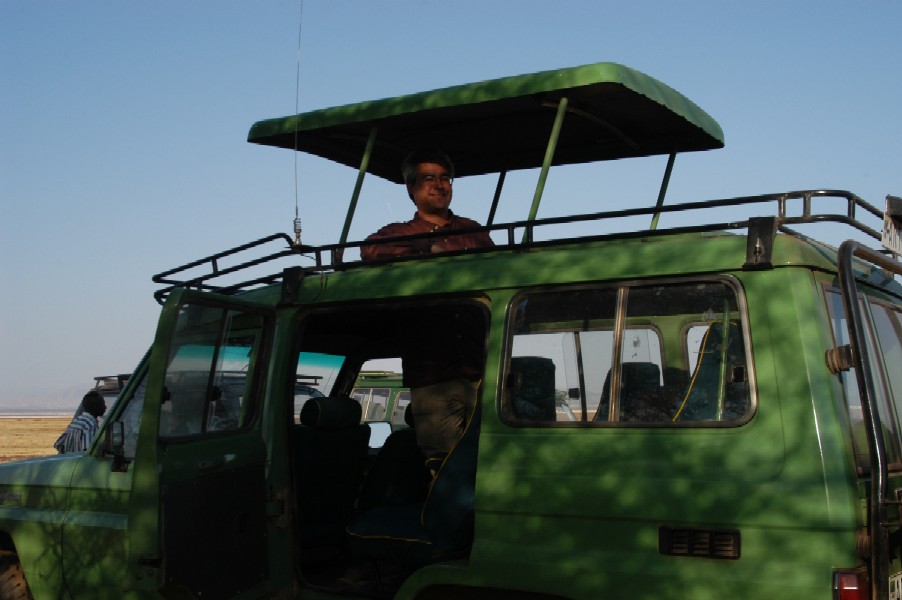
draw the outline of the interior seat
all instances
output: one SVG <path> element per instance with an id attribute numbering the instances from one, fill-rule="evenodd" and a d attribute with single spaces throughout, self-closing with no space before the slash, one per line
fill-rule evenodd
<path id="1" fill-rule="evenodd" d="M 376 561 L 384 561 L 405 567 L 416 567 L 467 552 L 472 541 L 477 453 L 481 409 L 478 402 L 469 416 L 463 433 L 437 470 L 425 502 L 376 507 L 359 513 L 347 528 L 351 550 L 355 556 Z"/>
<path id="2" fill-rule="evenodd" d="M 551 358 L 536 356 L 520 356 L 510 358 L 510 371 L 507 382 L 508 386 L 509 405 L 517 420 L 536 422 L 556 421 L 555 390 L 555 364 Z"/>
<path id="3" fill-rule="evenodd" d="M 652 422 L 669 420 L 672 412 L 662 406 L 664 402 L 661 385 L 661 370 L 657 364 L 649 362 L 623 362 L 621 368 L 618 422 Z M 607 421 L 609 417 L 611 390 L 611 371 L 609 370 L 604 385 L 600 402 L 593 421 Z"/>
<path id="4" fill-rule="evenodd" d="M 296 486 L 298 534 L 301 542 L 305 547 L 339 547 L 344 545 L 344 530 L 352 515 L 368 461 L 369 426 L 361 423 L 361 404 L 346 396 L 310 398 L 300 410 L 300 425 L 294 426 L 293 431 L 296 465 Z"/>
<path id="5" fill-rule="evenodd" d="M 409 403 L 404 412 L 404 419 L 408 427 L 396 430 L 389 435 L 367 472 L 357 505 L 359 512 L 378 507 L 421 503 L 425 501 L 432 476 L 426 465 L 426 459 L 417 443 L 411 406 Z"/>
<path id="6" fill-rule="evenodd" d="M 748 411 L 750 401 L 748 381 L 745 366 L 745 349 L 741 331 L 737 322 L 730 322 L 726 330 L 725 341 L 723 322 L 718 321 L 710 324 L 700 346 L 698 360 L 688 385 L 681 399 L 681 403 L 672 420 L 676 422 L 722 420 L 735 420 L 745 415 Z"/>

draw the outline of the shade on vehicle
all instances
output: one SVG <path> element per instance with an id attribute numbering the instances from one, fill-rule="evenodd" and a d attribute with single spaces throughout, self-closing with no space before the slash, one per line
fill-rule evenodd
<path id="1" fill-rule="evenodd" d="M 371 132 L 378 127 L 367 172 L 400 184 L 399 166 L 404 156 L 416 148 L 439 146 L 454 158 L 457 177 L 539 167 L 543 164 L 547 143 L 560 104 L 564 98 L 566 111 L 552 165 L 558 165 L 723 148 L 725 136 L 717 122 L 693 102 L 670 87 L 643 73 L 618 64 L 607 62 L 503 78 L 374 101 L 368 101 L 257 122 L 251 128 L 247 141 L 306 152 L 352 167 L 358 167 Z"/>

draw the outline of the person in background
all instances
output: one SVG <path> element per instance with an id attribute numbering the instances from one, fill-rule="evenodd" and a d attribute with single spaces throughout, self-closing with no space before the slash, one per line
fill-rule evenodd
<path id="1" fill-rule="evenodd" d="M 75 417 L 53 445 L 59 453 L 66 453 L 84 451 L 88 448 L 99 430 L 98 419 L 106 412 L 106 402 L 102 395 L 95 390 L 91 390 L 83 398 L 81 406 L 83 411 Z"/>
<path id="2" fill-rule="evenodd" d="M 486 231 L 453 235 L 452 231 L 479 228 L 480 224 L 473 220 L 455 215 L 449 208 L 453 194 L 454 167 L 449 157 L 439 149 L 422 149 L 410 153 L 402 163 L 401 170 L 409 196 L 416 206 L 416 213 L 411 221 L 386 225 L 366 238 L 367 242 L 386 238 L 434 232 L 434 237 L 415 240 L 363 245 L 360 250 L 363 261 L 415 254 L 423 254 L 492 246 L 493 242 Z"/>

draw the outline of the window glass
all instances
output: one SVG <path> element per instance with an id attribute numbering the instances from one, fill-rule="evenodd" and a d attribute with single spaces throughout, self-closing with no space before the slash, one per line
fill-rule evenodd
<path id="1" fill-rule="evenodd" d="M 256 364 L 262 341 L 264 316 L 220 308 L 188 304 L 183 307 L 173 340 L 172 351 L 166 375 L 159 430 L 161 437 L 183 437 L 238 429 L 248 425 L 252 416 L 253 374 L 260 366 Z"/>
<path id="2" fill-rule="evenodd" d="M 369 388 L 354 388 L 351 393 L 351 398 L 352 398 L 361 404 L 361 406 L 366 406 L 369 400 L 370 395 L 372 390 Z"/>
<path id="3" fill-rule="evenodd" d="M 125 407 L 118 417 L 117 421 L 122 422 L 124 427 L 124 438 L 123 442 L 124 458 L 130 460 L 134 460 L 136 452 L 141 417 L 143 409 L 145 394 L 146 377 L 142 377 L 140 382 L 133 395 L 129 398 Z"/>
<path id="4" fill-rule="evenodd" d="M 406 423 L 404 415 L 407 406 L 410 402 L 411 395 L 409 391 L 405 390 L 397 393 L 395 404 L 392 414 L 391 423 L 398 425 Z"/>
<path id="5" fill-rule="evenodd" d="M 508 371 L 504 381 L 503 414 L 508 421 L 522 423 L 603 425 L 624 423 L 668 425 L 688 423 L 734 422 L 746 418 L 751 409 L 743 330 L 734 289 L 723 281 L 552 290 L 524 294 L 514 303 Z"/>
<path id="6" fill-rule="evenodd" d="M 888 382 L 883 369 L 883 358 L 877 338 L 877 325 L 874 320 L 874 314 L 868 312 L 864 297 L 861 298 L 862 310 L 866 316 L 867 329 L 865 337 L 867 346 L 867 352 L 871 359 L 869 363 L 874 390 L 888 462 L 898 468 L 900 459 L 900 439 L 895 417 L 891 408 L 891 400 L 889 394 Z M 868 314 L 871 318 L 867 319 Z"/>
<path id="7" fill-rule="evenodd" d="M 874 327 L 879 343 L 879 353 L 884 367 L 886 392 L 895 408 L 897 416 L 902 414 L 902 371 L 899 367 L 902 363 L 902 309 L 883 304 L 876 301 L 871 301 Z"/>
<path id="8" fill-rule="evenodd" d="M 685 349 L 688 360 L 689 372 L 694 372 L 698 362 L 699 355 L 704 337 L 708 330 L 708 325 L 703 324 L 690 325 L 687 331 Z"/>
<path id="9" fill-rule="evenodd" d="M 363 418 L 364 422 L 375 421 L 380 421 L 384 419 L 390 391 L 388 388 L 370 388 L 364 400 L 354 397 L 361 401 Z"/>
<path id="10" fill-rule="evenodd" d="M 346 360 L 345 356 L 326 353 L 306 352 L 300 352 L 298 359 L 296 371 L 296 382 L 294 401 L 294 419 L 296 424 L 300 422 L 300 413 L 307 400 L 316 397 L 324 397 L 329 395 Z"/>
<path id="11" fill-rule="evenodd" d="M 875 390 L 878 412 L 883 430 L 884 443 L 889 464 L 899 464 L 900 453 L 896 421 L 891 413 L 889 404 L 887 382 L 882 373 L 880 355 L 877 349 L 874 328 L 865 323 L 868 330 L 864 333 L 867 345 L 866 350 L 871 358 L 872 374 Z M 857 465 L 862 471 L 869 468 L 867 437 L 861 398 L 855 369 L 849 369 L 838 374 L 844 393 L 851 426 L 852 438 Z M 828 307 L 835 344 L 841 346 L 850 344 L 848 326 L 841 296 L 838 290 L 832 289 L 827 292 Z M 889 354 L 884 355 L 882 365 L 891 365 L 885 359 L 899 350 L 893 350 L 893 327 L 892 316 L 879 305 L 873 305 L 873 316 L 881 347 L 889 348 Z M 868 315 L 866 303 L 862 302 L 862 310 Z M 890 367 L 887 371 L 899 371 Z"/>

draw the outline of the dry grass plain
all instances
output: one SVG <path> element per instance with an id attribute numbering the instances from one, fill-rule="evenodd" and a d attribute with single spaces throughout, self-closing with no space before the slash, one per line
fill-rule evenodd
<path id="1" fill-rule="evenodd" d="M 69 423 L 72 417 L 1 417 L 0 422 L 0 463 L 32 457 L 56 454 L 53 444 Z"/>

